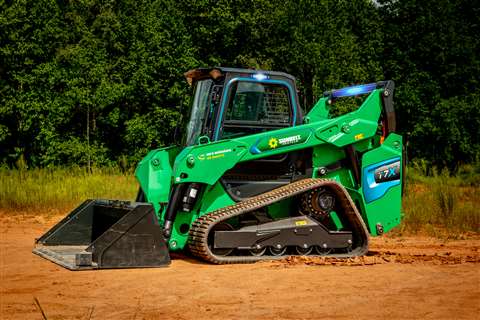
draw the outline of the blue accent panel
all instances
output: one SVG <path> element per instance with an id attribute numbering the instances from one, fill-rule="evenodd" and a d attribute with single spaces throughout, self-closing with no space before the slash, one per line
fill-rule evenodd
<path id="1" fill-rule="evenodd" d="M 352 96 L 364 94 L 369 93 L 376 89 L 377 85 L 376 83 L 372 83 L 368 84 L 360 85 L 348 87 L 336 90 L 333 90 L 331 94 L 332 98 L 336 98 Z"/>
<path id="2" fill-rule="evenodd" d="M 377 183 L 375 180 L 375 170 L 380 167 L 384 166 L 400 161 L 400 157 L 397 157 L 381 162 L 373 164 L 368 166 L 363 169 L 362 186 L 365 199 L 367 203 L 371 202 L 380 198 L 392 187 L 396 186 L 400 184 L 400 177 L 399 179 Z"/>
<path id="3" fill-rule="evenodd" d="M 261 140 L 262 139 L 257 139 L 256 143 L 255 144 L 251 146 L 250 151 L 251 154 L 260 154 L 261 152 L 262 151 L 258 149 L 258 145 Z"/>
<path id="4" fill-rule="evenodd" d="M 223 93 L 222 100 L 219 117 L 217 121 L 217 124 L 215 128 L 214 141 L 217 141 L 220 131 L 220 126 L 223 119 L 223 115 L 225 107 L 226 101 L 227 96 L 229 91 L 232 84 L 238 81 L 242 81 L 258 83 L 273 84 L 277 84 L 286 86 L 289 91 L 292 104 L 293 112 L 293 126 L 295 126 L 296 120 L 296 113 L 297 107 L 295 97 L 296 92 L 294 91 L 292 86 L 287 82 L 282 80 L 278 80 L 266 79 L 258 80 L 254 78 L 241 77 L 237 77 L 231 79 L 227 84 Z"/>

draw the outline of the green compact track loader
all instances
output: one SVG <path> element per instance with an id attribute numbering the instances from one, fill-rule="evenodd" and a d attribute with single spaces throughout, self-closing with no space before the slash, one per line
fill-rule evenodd
<path id="1" fill-rule="evenodd" d="M 34 253 L 72 270 L 104 268 L 155 267 L 170 264 L 169 252 L 183 250 L 203 260 L 217 264 L 251 262 L 294 255 L 314 255 L 344 257 L 364 255 L 368 249 L 369 235 L 381 235 L 400 223 L 403 173 L 403 150 L 402 137 L 395 133 L 395 115 L 393 105 L 394 82 L 385 81 L 328 91 L 305 115 L 301 108 L 294 77 L 285 73 L 220 67 L 194 69 L 184 74 L 194 89 L 190 116 L 181 145 L 170 146 L 150 151 L 138 165 L 135 174 L 140 186 L 136 202 L 112 200 L 87 200 L 35 242 Z M 336 117 L 332 111 L 344 97 L 364 97 L 354 111 Z"/>

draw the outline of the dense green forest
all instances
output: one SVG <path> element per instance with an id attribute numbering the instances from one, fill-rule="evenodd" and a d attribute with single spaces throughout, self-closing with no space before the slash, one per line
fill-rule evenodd
<path id="1" fill-rule="evenodd" d="M 423 159 L 434 165 L 454 168 L 460 164 L 478 162 L 480 157 L 480 9 L 478 1 L 460 0 L 362 0 L 351 1 L 253 0 L 224 1 L 194 0 L 190 1 L 116 0 L 0 0 L 0 164 L 12 167 L 23 163 L 31 167 L 85 165 L 90 162 L 96 166 L 113 165 L 132 166 L 151 147 L 172 143 L 172 132 L 185 118 L 189 103 L 190 90 L 183 77 L 184 71 L 201 66 L 228 66 L 269 69 L 288 72 L 297 78 L 304 108 L 308 110 L 325 90 L 352 84 L 393 79 L 397 86 L 395 100 L 400 132 L 408 139 L 409 158 Z"/>

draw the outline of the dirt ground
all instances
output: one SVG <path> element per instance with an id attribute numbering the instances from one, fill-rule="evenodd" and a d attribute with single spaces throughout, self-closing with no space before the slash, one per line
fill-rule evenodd
<path id="1" fill-rule="evenodd" d="M 387 319 L 480 319 L 480 240 L 478 236 L 463 240 L 447 241 L 428 238 L 373 238 L 369 256 L 345 261 L 317 258 L 293 258 L 277 262 L 264 262 L 255 264 L 218 266 L 202 263 L 184 256 L 175 256 L 170 267 L 154 269 L 85 271 L 77 272 L 68 271 L 31 253 L 34 240 L 61 218 L 33 218 L 19 215 L 11 216 L 0 213 L 0 267 L 0 319 L 43 319 L 35 298 L 48 319 L 318 319 L 322 318 L 355 319 L 372 318 Z"/>

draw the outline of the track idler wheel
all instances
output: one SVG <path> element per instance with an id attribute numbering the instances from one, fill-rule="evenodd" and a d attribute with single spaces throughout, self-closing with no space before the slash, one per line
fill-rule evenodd
<path id="1" fill-rule="evenodd" d="M 328 248 L 324 246 L 315 246 L 315 250 L 317 254 L 321 256 L 325 256 L 330 254 L 332 250 L 331 248 Z"/>
<path id="2" fill-rule="evenodd" d="M 285 245 L 284 247 L 278 246 L 273 246 L 269 248 L 271 255 L 276 256 L 281 256 L 285 254 L 287 250 L 287 248 Z"/>
<path id="3" fill-rule="evenodd" d="M 209 248 L 213 254 L 220 256 L 227 256 L 232 253 L 234 249 L 230 248 L 214 248 L 214 237 L 215 231 L 232 231 L 235 229 L 228 223 L 224 222 L 220 222 L 213 227 L 208 237 L 208 244 Z"/>
<path id="4" fill-rule="evenodd" d="M 313 246 L 305 247 L 307 248 L 300 246 L 296 246 L 295 249 L 296 253 L 299 255 L 305 256 L 310 255 L 314 248 Z"/>
<path id="5" fill-rule="evenodd" d="M 249 251 L 252 256 L 262 256 L 266 253 L 267 247 L 263 247 L 263 248 L 250 249 Z"/>

